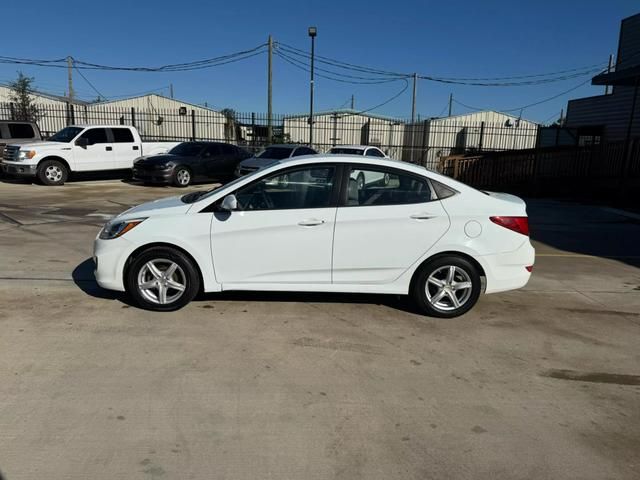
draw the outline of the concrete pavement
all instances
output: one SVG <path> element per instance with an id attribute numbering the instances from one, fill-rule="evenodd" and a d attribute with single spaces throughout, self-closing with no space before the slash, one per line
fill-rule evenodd
<path id="1" fill-rule="evenodd" d="M 105 218 L 134 204 L 179 192 L 170 188 L 150 188 L 114 181 L 70 183 L 60 188 L 0 182 L 0 470 L 7 480 L 40 478 L 73 479 L 427 479 L 636 479 L 640 474 L 640 221 L 598 207 L 547 201 L 530 202 L 531 225 L 538 256 L 533 278 L 524 290 L 483 297 L 471 314 L 449 321 L 417 316 L 402 298 L 358 295 L 231 293 L 205 296 L 177 313 L 159 314 L 139 310 L 93 284 L 89 262 L 92 241 Z"/>

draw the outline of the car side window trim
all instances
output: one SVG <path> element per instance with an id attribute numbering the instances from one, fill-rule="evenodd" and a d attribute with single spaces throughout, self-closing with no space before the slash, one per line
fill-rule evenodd
<path id="1" fill-rule="evenodd" d="M 324 168 L 331 167 L 335 169 L 334 180 L 328 206 L 316 207 L 305 207 L 304 210 L 318 208 L 337 208 L 341 192 L 344 175 L 344 164 L 340 163 L 335 163 L 325 162 L 323 163 L 299 165 L 271 172 L 267 175 L 263 175 L 248 183 L 238 187 L 228 192 L 224 195 L 199 211 L 199 213 L 220 212 L 219 206 L 223 199 L 228 195 L 235 194 L 241 189 L 249 188 L 262 181 L 268 176 L 289 174 L 294 172 L 311 168 Z M 250 210 L 254 212 L 269 211 L 279 211 L 302 210 L 297 208 L 278 209 Z"/>
<path id="2" fill-rule="evenodd" d="M 338 208 L 382 207 L 387 206 L 416 205 L 437 201 L 441 201 L 434 195 L 434 191 L 429 178 L 407 171 L 390 167 L 371 164 L 367 164 L 345 163 L 342 174 L 340 195 L 339 197 Z M 348 205 L 348 186 L 350 173 L 352 169 L 361 170 L 365 170 L 369 169 L 377 172 L 388 173 L 392 175 L 405 176 L 412 177 L 418 180 L 426 183 L 431 193 L 431 199 L 425 202 L 405 203 L 394 203 L 382 205 Z"/>

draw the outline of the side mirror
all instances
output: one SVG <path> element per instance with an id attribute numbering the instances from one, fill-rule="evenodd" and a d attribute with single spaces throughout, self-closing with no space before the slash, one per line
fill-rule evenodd
<path id="1" fill-rule="evenodd" d="M 89 142 L 87 138 L 85 137 L 80 137 L 75 141 L 75 145 L 80 147 L 85 148 L 89 145 Z"/>
<path id="2" fill-rule="evenodd" d="M 238 206 L 237 198 L 236 198 L 234 194 L 230 194 L 225 197 L 224 198 L 220 205 L 220 209 L 224 211 L 232 211 L 237 210 Z"/>

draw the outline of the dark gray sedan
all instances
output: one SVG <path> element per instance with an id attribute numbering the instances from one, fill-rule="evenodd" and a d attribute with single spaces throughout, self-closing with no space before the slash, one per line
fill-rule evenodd
<path id="1" fill-rule="evenodd" d="M 172 184 L 179 187 L 185 187 L 197 180 L 225 180 L 232 177 L 238 165 L 242 160 L 251 157 L 250 153 L 243 149 L 234 145 L 218 142 L 185 142 L 176 146 L 165 154 L 142 157 L 134 162 L 133 171 L 133 179 L 149 183 Z"/>

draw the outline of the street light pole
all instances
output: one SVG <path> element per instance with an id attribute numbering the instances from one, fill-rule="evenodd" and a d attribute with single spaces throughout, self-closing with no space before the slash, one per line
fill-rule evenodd
<path id="1" fill-rule="evenodd" d="M 315 42 L 315 38 L 317 34 L 317 27 L 308 27 L 308 34 L 311 39 L 311 48 L 310 83 L 310 102 L 309 125 L 309 143 L 310 147 L 313 147 L 313 114 L 314 100 L 314 64 Z"/>

